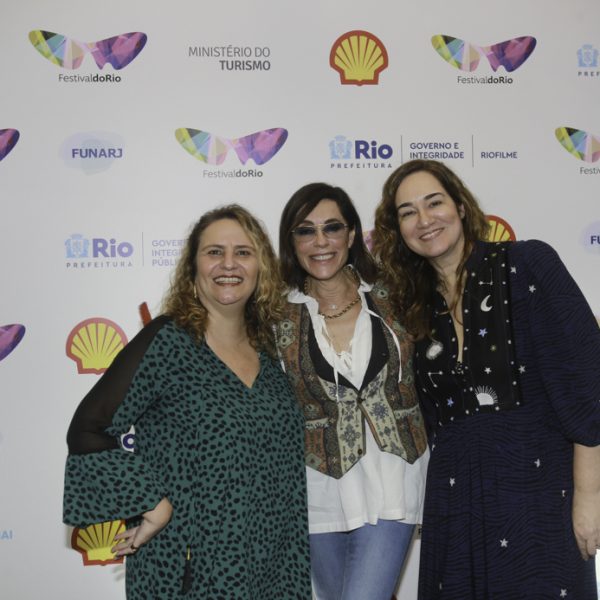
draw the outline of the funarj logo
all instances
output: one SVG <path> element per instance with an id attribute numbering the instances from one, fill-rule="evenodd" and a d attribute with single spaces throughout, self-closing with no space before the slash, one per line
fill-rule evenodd
<path id="1" fill-rule="evenodd" d="M 344 85 L 377 85 L 379 81 L 379 75 L 388 65 L 388 57 L 386 48 L 379 38 L 369 32 L 361 30 L 354 30 L 343 34 L 333 44 L 330 53 L 330 66 L 340 74 L 340 83 Z"/>
<path id="2" fill-rule="evenodd" d="M 66 344 L 66 355 L 77 363 L 77 370 L 79 374 L 100 374 L 106 371 L 116 356 L 128 342 L 127 337 L 121 328 L 115 323 L 109 319 L 96 317 L 84 320 L 76 325 L 69 334 Z"/>
<path id="3" fill-rule="evenodd" d="M 75 550 L 81 553 L 84 565 L 87 566 L 97 565 L 118 564 L 123 562 L 124 557 L 116 557 L 110 549 L 116 545 L 115 536 L 126 529 L 125 521 L 121 520 L 115 520 L 106 522 L 94 524 L 84 528 L 75 528 L 72 533 L 71 540 L 71 547 Z"/>
<path id="4" fill-rule="evenodd" d="M 221 165 L 232 148 L 243 166 L 250 158 L 258 165 L 262 165 L 269 161 L 283 146 L 288 136 L 287 130 L 282 128 L 275 128 L 262 131 L 239 138 L 230 139 L 214 135 L 205 131 L 186 128 L 180 128 L 175 131 L 176 138 L 183 148 L 196 158 L 210 165 Z"/>
<path id="5" fill-rule="evenodd" d="M 40 30 L 34 30 L 29 33 L 29 40 L 38 52 L 52 63 L 66 69 L 79 69 L 86 53 L 91 53 L 96 64 L 101 70 L 108 62 L 116 70 L 122 69 L 131 63 L 141 52 L 147 41 L 146 33 L 132 32 L 104 39 L 97 42 L 83 43 L 56 33 Z"/>
<path id="6" fill-rule="evenodd" d="M 0 361 L 7 357 L 16 347 L 22 339 L 26 330 L 25 326 L 20 324 L 12 324 L 0 326 Z"/>
<path id="7" fill-rule="evenodd" d="M 4 159 L 12 150 L 18 142 L 20 135 L 18 130 L 8 128 L 10 129 L 0 129 L 0 161 Z"/>
<path id="8" fill-rule="evenodd" d="M 510 224 L 502 218 L 494 215 L 487 215 L 486 217 L 488 221 L 489 227 L 487 238 L 487 241 L 493 242 L 508 241 L 516 241 L 516 236 L 514 231 Z"/>
<path id="9" fill-rule="evenodd" d="M 578 129 L 567 127 L 560 127 L 555 130 L 555 136 L 562 146 L 574 157 L 582 161 L 590 163 L 597 162 L 600 158 L 600 136 L 594 135 Z"/>
<path id="10" fill-rule="evenodd" d="M 578 67 L 583 68 L 595 68 L 599 66 L 598 57 L 600 52 L 590 44 L 584 44 L 577 52 L 578 63 Z"/>
<path id="11" fill-rule="evenodd" d="M 60 154 L 67 166 L 81 170 L 89 175 L 104 171 L 111 167 L 115 160 L 122 159 L 124 154 L 122 138 L 116 134 L 100 132 L 83 132 L 72 135 L 61 144 Z"/>
<path id="12" fill-rule="evenodd" d="M 471 72 L 476 70 L 482 57 L 486 57 L 493 71 L 497 71 L 499 67 L 503 67 L 507 72 L 513 72 L 523 64 L 532 53 L 536 46 L 536 39 L 531 36 L 519 37 L 488 46 L 479 46 L 458 38 L 441 34 L 432 36 L 431 41 L 434 48 L 447 63 L 463 71 Z"/>

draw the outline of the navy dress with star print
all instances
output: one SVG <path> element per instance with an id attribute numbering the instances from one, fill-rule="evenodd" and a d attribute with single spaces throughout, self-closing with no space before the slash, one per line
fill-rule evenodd
<path id="1" fill-rule="evenodd" d="M 572 530 L 573 466 L 573 442 L 593 447 L 600 444 L 600 330 L 585 299 L 552 247 L 540 241 L 507 243 L 478 243 L 467 263 L 467 278 L 463 299 L 464 347 L 460 364 L 454 327 L 440 294 L 432 314 L 432 337 L 417 342 L 416 363 L 418 389 L 429 430 L 431 450 L 422 532 L 419 590 L 419 600 L 547 600 L 552 599 L 593 600 L 597 598 L 594 561 L 581 559 Z"/>

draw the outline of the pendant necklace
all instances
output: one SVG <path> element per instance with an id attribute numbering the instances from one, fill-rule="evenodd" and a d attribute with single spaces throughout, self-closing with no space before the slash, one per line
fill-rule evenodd
<path id="1" fill-rule="evenodd" d="M 357 304 L 360 300 L 360 296 L 357 289 L 357 294 L 355 298 L 339 312 L 335 314 L 329 315 L 324 313 L 319 310 L 318 314 L 326 319 L 335 319 L 340 317 L 346 313 Z M 309 295 L 309 281 L 307 276 L 304 282 L 303 290 L 305 295 Z M 330 308 L 334 310 L 339 307 L 335 304 L 331 304 Z M 352 270 L 352 275 L 357 281 L 358 279 L 356 274 Z"/>
<path id="2" fill-rule="evenodd" d="M 337 318 L 341 316 L 347 312 L 360 301 L 360 297 L 357 293 L 357 297 L 353 300 L 343 309 L 339 312 L 335 314 L 331 315 L 324 314 L 323 312 L 319 311 L 318 314 L 322 316 L 326 319 L 333 319 Z"/>

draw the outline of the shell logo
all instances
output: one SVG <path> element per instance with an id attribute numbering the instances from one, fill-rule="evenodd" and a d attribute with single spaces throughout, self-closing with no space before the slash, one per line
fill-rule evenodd
<path id="1" fill-rule="evenodd" d="M 112 553 L 111 549 L 115 544 L 115 536 L 125 530 L 125 521 L 121 520 L 117 520 L 94 524 L 84 528 L 74 528 L 71 538 L 71 545 L 73 549 L 81 553 L 83 561 L 85 566 L 98 565 L 104 566 L 110 564 L 118 564 L 123 562 L 123 557 L 117 557 Z"/>
<path id="2" fill-rule="evenodd" d="M 515 233 L 509 223 L 500 217 L 493 215 L 487 215 L 488 222 L 490 226 L 487 241 L 493 242 L 508 241 L 515 241 L 516 237 Z"/>
<path id="3" fill-rule="evenodd" d="M 114 322 L 104 318 L 97 317 L 85 320 L 76 325 L 69 335 L 66 344 L 66 355 L 76 362 L 78 374 L 101 374 L 108 368 L 116 356 L 123 348 L 127 342 L 127 337 L 121 328 Z"/>
<path id="4" fill-rule="evenodd" d="M 360 30 L 353 30 L 342 35 L 333 44 L 330 54 L 330 66 L 340 73 L 341 84 L 362 86 L 366 84 L 377 85 L 380 72 L 388 67 L 388 57 L 386 48 L 378 38 L 369 32 Z"/>

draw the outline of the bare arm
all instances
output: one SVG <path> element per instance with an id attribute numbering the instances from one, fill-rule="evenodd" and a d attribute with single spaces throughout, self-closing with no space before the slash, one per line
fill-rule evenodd
<path id="1" fill-rule="evenodd" d="M 139 547 L 145 544 L 149 541 L 167 525 L 171 518 L 173 510 L 172 505 L 165 496 L 157 505 L 154 509 L 146 512 L 142 515 L 142 523 L 138 526 L 127 530 L 122 533 L 115 536 L 115 539 L 119 542 L 111 549 L 117 556 L 121 556 L 135 553 Z"/>
<path id="2" fill-rule="evenodd" d="M 574 443 L 574 487 L 573 510 L 573 527 L 577 543 L 583 559 L 586 560 L 596 554 L 596 550 L 600 545 L 600 446 L 589 447 Z"/>

